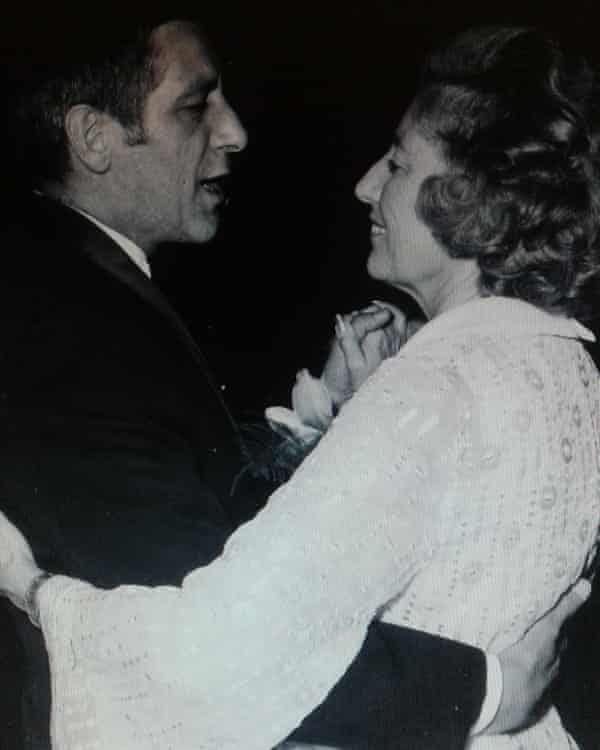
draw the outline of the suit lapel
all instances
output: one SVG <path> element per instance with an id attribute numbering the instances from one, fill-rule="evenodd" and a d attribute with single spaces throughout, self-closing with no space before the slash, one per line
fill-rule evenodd
<path id="1" fill-rule="evenodd" d="M 222 398 L 221 392 L 213 377 L 209 364 L 184 323 L 157 286 L 145 275 L 116 242 L 92 222 L 76 211 L 49 198 L 39 196 L 46 210 L 60 212 L 60 223 L 67 233 L 68 241 L 77 250 L 81 251 L 96 265 L 128 287 L 131 291 L 153 308 L 169 323 L 174 332 L 196 362 L 226 414 L 233 429 L 237 433 L 237 426 L 230 414 Z"/>

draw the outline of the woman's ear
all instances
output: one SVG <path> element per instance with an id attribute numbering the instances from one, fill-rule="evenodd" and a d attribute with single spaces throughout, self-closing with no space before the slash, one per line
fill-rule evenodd
<path id="1" fill-rule="evenodd" d="M 83 165 L 89 170 L 98 174 L 105 173 L 110 168 L 111 160 L 111 118 L 106 114 L 86 104 L 79 104 L 70 108 L 65 119 L 65 129 L 71 153 Z"/>

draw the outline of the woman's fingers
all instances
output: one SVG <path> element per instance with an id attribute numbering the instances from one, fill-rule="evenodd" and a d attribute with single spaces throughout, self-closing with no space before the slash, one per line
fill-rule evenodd
<path id="1" fill-rule="evenodd" d="M 336 336 L 345 358 L 348 369 L 351 373 L 360 372 L 366 364 L 366 360 L 361 346 L 359 337 L 351 321 L 350 315 L 344 316 L 336 315 Z"/>
<path id="2" fill-rule="evenodd" d="M 389 310 L 373 305 L 372 305 L 361 310 L 350 313 L 344 317 L 344 321 L 350 324 L 359 340 L 362 340 L 365 336 L 386 326 L 392 321 L 392 314 Z"/>
<path id="3" fill-rule="evenodd" d="M 403 311 L 392 305 L 375 301 L 366 307 L 344 315 L 336 315 L 335 331 L 337 347 L 333 346 L 323 372 L 322 379 L 329 391 L 336 406 L 348 399 L 377 368 L 383 360 L 395 354 L 407 339 L 407 320 Z M 342 355 L 343 361 L 338 358 Z"/>
<path id="4" fill-rule="evenodd" d="M 400 308 L 388 302 L 379 300 L 374 300 L 373 302 L 379 309 L 386 310 L 389 312 L 393 321 L 394 328 L 401 333 L 405 332 L 408 320 L 405 312 Z"/>

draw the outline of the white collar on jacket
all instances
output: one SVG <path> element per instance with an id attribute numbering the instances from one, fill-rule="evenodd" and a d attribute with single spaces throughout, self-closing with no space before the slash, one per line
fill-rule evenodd
<path id="1" fill-rule="evenodd" d="M 459 331 L 468 331 L 472 333 L 491 333 L 495 335 L 503 334 L 508 338 L 517 338 L 535 335 L 547 335 L 584 340 L 592 342 L 596 340 L 594 334 L 575 319 L 557 314 L 551 314 L 531 304 L 518 299 L 499 296 L 489 296 L 476 299 L 455 307 L 435 317 L 420 329 L 402 349 L 403 353 L 414 346 L 420 347 L 431 342 L 443 340 Z"/>

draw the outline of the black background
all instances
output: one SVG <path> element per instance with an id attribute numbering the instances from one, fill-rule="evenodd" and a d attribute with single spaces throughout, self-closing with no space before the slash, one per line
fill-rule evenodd
<path id="1" fill-rule="evenodd" d="M 226 219 L 216 240 L 205 246 L 163 248 L 156 259 L 153 272 L 206 349 L 235 409 L 246 419 L 258 414 L 265 405 L 285 399 L 295 371 L 305 365 L 317 370 L 332 332 L 334 314 L 391 293 L 366 279 L 364 267 L 369 248 L 367 210 L 353 198 L 353 184 L 383 151 L 416 86 L 419 65 L 427 51 L 456 31 L 483 23 L 533 24 L 556 33 L 561 40 L 600 63 L 599 26 L 595 2 L 562 3 L 502 2 L 394 2 L 388 1 L 255 2 L 168 3 L 170 17 L 188 17 L 203 24 L 222 52 L 225 91 L 249 132 L 249 149 L 237 159 L 236 178 Z M 20 57 L 53 58 L 66 36 L 97 37 L 110 27 L 144 21 L 157 11 L 146 3 L 105 3 L 95 6 L 14 9 L 0 18 L 0 56 L 6 63 Z M 564 693 L 570 696 L 570 714 L 586 717 L 590 747 L 600 746 L 598 685 L 577 679 L 578 669 L 586 662 L 598 663 L 596 643 L 588 638 L 576 643 Z M 6 713 L 10 695 L 0 695 Z M 584 617 L 593 622 L 594 609 Z M 0 667 L 10 667 L 5 655 Z"/>

